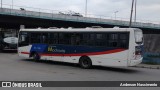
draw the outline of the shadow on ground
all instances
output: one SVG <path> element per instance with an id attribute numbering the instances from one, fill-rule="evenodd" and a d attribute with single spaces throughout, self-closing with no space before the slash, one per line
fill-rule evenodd
<path id="1" fill-rule="evenodd" d="M 94 66 L 93 69 L 100 70 L 104 70 L 117 72 L 124 73 L 138 73 L 139 71 L 131 68 L 129 67 L 130 68 L 126 67 L 108 67 L 98 66 Z"/>
<path id="2" fill-rule="evenodd" d="M 116 72 L 125 73 L 137 73 L 140 71 L 136 70 L 132 69 L 133 68 L 123 67 L 108 67 L 98 66 L 94 66 L 90 69 L 86 69 L 89 70 L 103 70 Z M 43 60 L 35 61 L 32 59 L 22 59 L 22 61 L 26 61 L 38 63 L 42 63 L 52 65 L 59 65 L 60 67 L 60 65 L 64 66 L 68 66 L 78 68 L 79 68 L 81 67 L 77 64 L 63 62 L 51 61 L 47 60 Z"/>
<path id="3" fill-rule="evenodd" d="M 3 50 L 5 51 L 0 51 L 0 53 L 17 53 L 17 50 Z"/>

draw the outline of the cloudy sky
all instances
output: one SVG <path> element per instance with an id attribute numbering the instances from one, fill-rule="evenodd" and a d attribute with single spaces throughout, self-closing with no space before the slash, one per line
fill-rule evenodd
<path id="1" fill-rule="evenodd" d="M 115 12 L 118 11 L 116 14 L 117 19 L 128 19 L 130 15 L 130 11 L 131 5 L 132 0 L 87 0 L 88 2 L 88 10 L 87 10 L 89 15 L 87 16 L 93 16 L 100 17 L 111 18 L 115 19 Z M 13 4 L 19 6 L 30 7 L 46 9 L 61 11 L 69 11 L 69 10 L 77 12 L 84 14 L 85 12 L 85 4 L 86 0 L 13 0 Z M 137 0 L 137 19 L 140 20 L 151 21 L 160 23 L 160 0 Z M 12 4 L 12 0 L 3 0 L 3 3 L 6 4 Z"/>

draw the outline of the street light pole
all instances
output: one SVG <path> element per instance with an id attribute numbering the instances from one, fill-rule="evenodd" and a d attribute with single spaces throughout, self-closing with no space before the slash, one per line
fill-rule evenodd
<path id="1" fill-rule="evenodd" d="M 1 9 L 2 7 L 2 0 L 1 1 Z"/>
<path id="2" fill-rule="evenodd" d="M 115 13 L 115 19 L 116 21 L 116 16 L 118 12 L 118 11 L 113 12 Z"/>
<path id="3" fill-rule="evenodd" d="M 134 0 L 132 0 L 131 12 L 130 19 L 129 28 L 131 28 L 132 22 L 132 16 L 133 12 Z"/>
<path id="4" fill-rule="evenodd" d="M 85 15 L 87 18 L 87 9 L 88 1 L 86 0 L 86 1 L 85 5 L 86 3 L 85 8 Z"/>
<path id="5" fill-rule="evenodd" d="M 12 10 L 13 8 L 13 0 L 12 1 Z"/>
<path id="6" fill-rule="evenodd" d="M 137 14 L 137 0 L 135 0 L 135 16 L 134 20 L 135 18 L 134 22 L 136 22 Z"/>

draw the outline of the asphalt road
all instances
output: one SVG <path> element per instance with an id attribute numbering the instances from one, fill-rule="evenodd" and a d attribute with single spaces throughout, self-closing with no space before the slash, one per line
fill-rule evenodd
<path id="1" fill-rule="evenodd" d="M 115 68 L 107 67 L 93 67 L 93 69 L 81 69 L 80 67 L 73 64 L 63 63 L 49 61 L 45 61 L 43 60 L 38 62 L 20 57 L 15 53 L 11 52 L 13 53 L 5 52 L 7 53 L 0 53 L 0 81 L 160 81 L 160 70 L 158 69 L 149 69 L 145 68 L 127 67 Z M 112 88 L 111 88 L 111 90 L 116 90 Z"/>

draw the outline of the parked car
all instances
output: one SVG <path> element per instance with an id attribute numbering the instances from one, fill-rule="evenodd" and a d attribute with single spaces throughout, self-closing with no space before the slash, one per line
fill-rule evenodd
<path id="1" fill-rule="evenodd" d="M 73 13 L 72 16 L 75 16 L 82 17 L 84 16 L 79 13 Z"/>
<path id="2" fill-rule="evenodd" d="M 64 15 L 71 16 L 83 17 L 83 15 L 82 14 L 71 11 L 70 11 L 66 13 L 60 12 L 59 13 L 60 15 Z"/>

